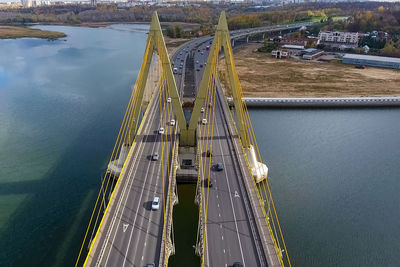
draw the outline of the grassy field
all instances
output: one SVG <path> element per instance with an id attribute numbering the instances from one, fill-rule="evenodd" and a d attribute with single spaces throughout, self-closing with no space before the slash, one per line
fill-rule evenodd
<path id="1" fill-rule="evenodd" d="M 300 61 L 289 59 L 274 59 L 269 54 L 256 52 L 254 51 L 261 45 L 257 44 L 252 44 L 234 51 L 234 58 L 242 88 L 245 96 L 260 97 L 352 97 L 375 96 L 400 96 L 400 71 L 396 70 L 367 67 L 366 69 L 358 69 L 351 65 L 346 65 L 339 63 L 335 63 Z M 222 81 L 226 86 L 226 76 L 225 63 L 223 60 L 219 65 L 219 73 Z"/>
<path id="2" fill-rule="evenodd" d="M 0 26 L 0 39 L 6 39 L 21 38 L 25 37 L 38 38 L 53 40 L 67 36 L 64 33 L 52 31 L 48 31 L 23 27 L 11 26 Z"/>

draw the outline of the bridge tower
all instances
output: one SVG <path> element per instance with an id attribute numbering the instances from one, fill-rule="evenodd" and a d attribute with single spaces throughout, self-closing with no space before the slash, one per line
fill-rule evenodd
<path id="1" fill-rule="evenodd" d="M 223 11 L 220 16 L 218 24 L 205 68 L 198 93 L 197 94 L 193 110 L 187 130 L 181 128 L 180 144 L 188 146 L 196 146 L 196 133 L 197 125 L 203 104 L 205 99 L 208 86 L 209 77 L 211 76 L 214 62 L 213 59 L 218 55 L 222 46 L 224 52 L 226 64 L 228 72 L 229 84 L 232 90 L 232 94 L 234 102 L 235 111 L 237 118 L 237 122 L 239 126 L 239 133 L 243 147 L 248 148 L 250 147 L 249 135 L 245 123 L 245 116 L 243 108 L 244 104 L 242 100 L 240 82 L 236 70 L 233 58 L 231 43 L 225 12 Z"/>
<path id="2" fill-rule="evenodd" d="M 157 52 L 161 63 L 162 70 L 166 79 L 166 83 L 176 117 L 178 125 L 180 129 L 185 129 L 187 128 L 182 106 L 177 89 L 176 83 L 172 71 L 171 64 L 158 18 L 157 12 L 155 11 L 152 16 L 144 57 L 142 63 L 134 90 L 137 90 L 136 100 L 138 104 L 134 106 L 132 119 L 130 123 L 129 132 L 129 145 L 133 142 L 135 136 L 138 128 L 140 112 L 147 80 L 149 74 L 149 70 L 153 56 L 153 52 Z"/>

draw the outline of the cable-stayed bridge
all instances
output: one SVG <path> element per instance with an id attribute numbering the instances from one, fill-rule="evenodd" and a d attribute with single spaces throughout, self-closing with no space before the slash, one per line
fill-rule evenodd
<path id="1" fill-rule="evenodd" d="M 199 256 L 199 266 L 231 266 L 236 263 L 245 266 L 291 266 L 268 183 L 268 167 L 263 163 L 242 91 L 232 55 L 232 44 L 241 40 L 247 42 L 254 36 L 299 29 L 304 24 L 266 27 L 229 33 L 225 13 L 221 14 L 214 37 L 203 37 L 190 42 L 177 49 L 172 57 L 172 63 L 167 51 L 157 15 L 153 13 L 144 58 L 121 126 L 77 260 L 75 266 L 145 266 L 150 263 L 156 266 L 166 266 L 170 255 L 175 253 L 174 232 L 172 216 L 174 205 L 178 203 L 177 180 L 193 181 L 197 186 L 195 200 L 199 207 L 197 240 L 193 252 Z M 221 88 L 218 77 L 218 62 L 223 54 L 225 58 L 229 88 Z M 157 80 L 157 87 L 146 89 L 147 81 L 152 78 Z M 229 94 L 233 99 L 234 109 L 230 111 L 225 94 Z M 142 112 L 146 92 L 150 97 L 144 112 Z M 152 64 L 157 64 L 157 73 L 149 75 Z"/>

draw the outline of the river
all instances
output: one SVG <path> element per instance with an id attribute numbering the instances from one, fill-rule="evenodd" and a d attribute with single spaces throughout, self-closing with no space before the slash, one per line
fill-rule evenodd
<path id="1" fill-rule="evenodd" d="M 61 26 L 36 26 L 42 29 L 65 32 L 68 37 L 55 41 L 32 39 L 0 40 L 0 266 L 73 266 L 100 184 L 100 175 L 106 166 L 143 56 L 147 36 L 143 31 L 149 26 L 135 25 L 113 25 L 105 28 L 92 28 Z M 293 266 L 396 266 L 399 253 L 398 242 L 400 235 L 399 219 L 400 159 L 400 109 L 251 109 L 250 113 L 264 160 L 270 168 L 270 182 Z M 182 201 L 177 208 L 179 221 L 185 218 L 185 208 L 196 214 L 196 207 L 188 204 L 193 188 L 182 187 Z M 179 253 L 188 253 L 194 243 L 186 237 L 176 233 L 175 241 L 187 246 L 178 245 L 173 266 L 185 266 L 177 260 Z M 193 262 L 197 259 L 186 255 L 186 259 Z M 192 232 L 197 227 L 187 227 Z M 186 225 L 180 221 L 176 225 Z"/>

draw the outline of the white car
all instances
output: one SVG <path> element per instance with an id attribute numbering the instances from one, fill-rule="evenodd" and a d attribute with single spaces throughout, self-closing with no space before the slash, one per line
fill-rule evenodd
<path id="1" fill-rule="evenodd" d="M 167 98 L 167 102 L 170 103 L 171 103 L 171 98 L 169 98 L 171 97 Z"/>
<path id="2" fill-rule="evenodd" d="M 207 119 L 202 119 L 202 124 L 205 125 L 207 124 Z"/>
<path id="3" fill-rule="evenodd" d="M 160 197 L 154 197 L 152 204 L 152 210 L 158 210 L 159 208 L 160 203 L 158 202 L 160 201 L 159 198 Z"/>
<path id="4" fill-rule="evenodd" d="M 201 113 L 204 113 L 205 109 L 203 108 L 201 108 Z"/>
<path id="5" fill-rule="evenodd" d="M 173 119 L 170 121 L 170 125 L 173 126 L 175 125 L 175 120 Z"/>
<path id="6" fill-rule="evenodd" d="M 159 130 L 159 134 L 164 134 L 164 132 L 165 132 L 163 127 L 162 126 Z"/>

